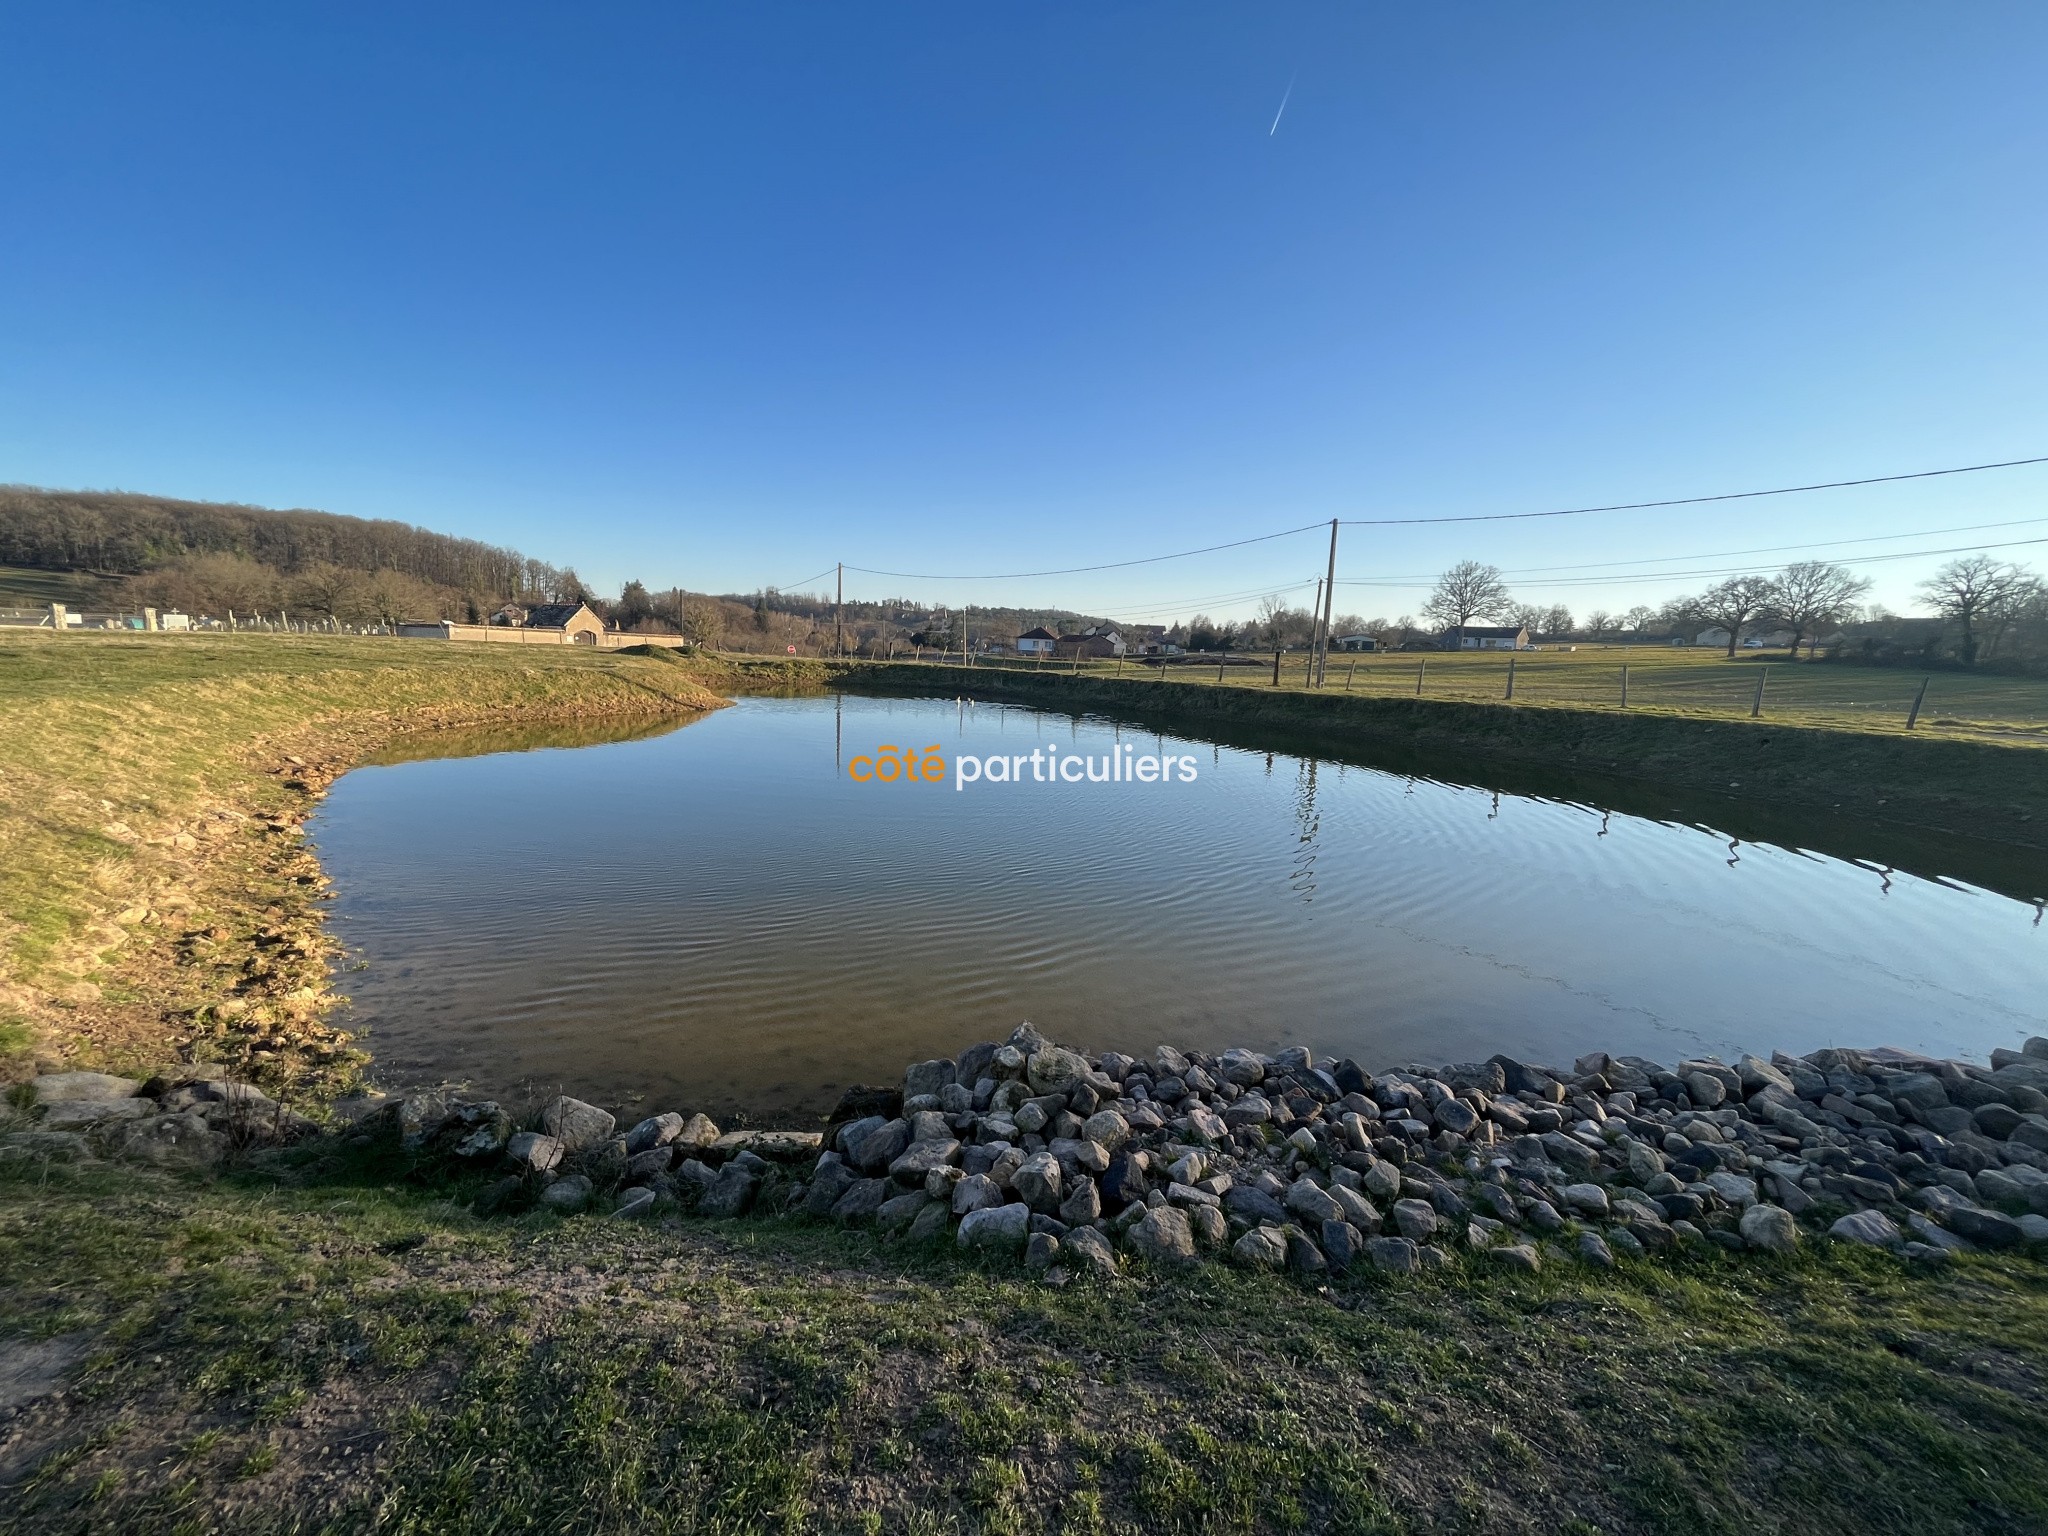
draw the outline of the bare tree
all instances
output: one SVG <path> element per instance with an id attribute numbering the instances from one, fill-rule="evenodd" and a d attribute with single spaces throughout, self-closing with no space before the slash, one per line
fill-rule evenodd
<path id="1" fill-rule="evenodd" d="M 1725 580 L 1689 602 L 1688 607 L 1693 614 L 1727 631 L 1727 655 L 1734 656 L 1744 626 L 1769 609 L 1774 587 L 1770 579 L 1760 576 L 1739 576 Z"/>
<path id="2" fill-rule="evenodd" d="M 2014 584 L 2012 590 L 1987 607 L 1983 617 L 1990 634 L 1983 653 L 1987 660 L 1998 654 L 2001 644 L 2009 630 L 2038 615 L 2044 604 L 2044 588 L 2039 579 L 2023 573 L 2022 580 Z"/>
<path id="3" fill-rule="evenodd" d="M 1656 613 L 1646 605 L 1638 604 L 1628 610 L 1621 618 L 1619 622 L 1622 629 L 1640 634 L 1655 622 Z"/>
<path id="4" fill-rule="evenodd" d="M 1838 624 L 1849 615 L 1857 601 L 1869 590 L 1871 583 L 1840 565 L 1819 561 L 1803 561 L 1787 566 L 1771 584 L 1768 612 L 1776 619 L 1792 627 L 1791 658 L 1797 661 L 1801 640 L 1810 636 L 1817 643 L 1821 628 Z"/>
<path id="5" fill-rule="evenodd" d="M 2016 592 L 2034 579 L 2020 566 L 1979 554 L 1950 562 L 1919 587 L 1920 593 L 1944 618 L 1960 626 L 1960 655 L 1965 666 L 1974 666 L 1978 653 L 1978 626 L 2011 602 Z"/>
<path id="6" fill-rule="evenodd" d="M 1474 617 L 1491 617 L 1505 613 L 1513 602 L 1499 568 L 1467 559 L 1442 574 L 1424 605 L 1423 614 L 1446 628 L 1466 626 Z"/>
<path id="7" fill-rule="evenodd" d="M 1596 609 L 1587 616 L 1586 624 L 1592 638 L 1597 642 L 1616 624 L 1614 618 L 1607 611 Z"/>
<path id="8" fill-rule="evenodd" d="M 1549 607 L 1543 614 L 1543 627 L 1546 634 L 1555 637 L 1569 636 L 1576 627 L 1574 617 L 1568 607 L 1560 604 Z"/>

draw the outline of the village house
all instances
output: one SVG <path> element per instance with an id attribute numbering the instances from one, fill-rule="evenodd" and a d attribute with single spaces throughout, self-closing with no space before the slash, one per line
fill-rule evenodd
<path id="1" fill-rule="evenodd" d="M 1338 636 L 1330 642 L 1331 648 L 1337 651 L 1350 652 L 1375 652 L 1378 648 L 1378 641 L 1375 636 L 1362 634 Z"/>
<path id="2" fill-rule="evenodd" d="M 1058 638 L 1053 633 L 1042 627 L 1036 627 L 1019 635 L 1016 639 L 1016 653 L 1022 657 L 1039 657 L 1053 655 Z"/>
<path id="3" fill-rule="evenodd" d="M 523 605 L 514 603 L 506 605 L 491 616 L 489 624 L 498 626 L 563 632 L 573 644 L 594 644 L 605 631 L 605 624 L 584 602 Z"/>
<path id="4" fill-rule="evenodd" d="M 1055 654 L 1064 657 L 1104 658 L 1121 657 L 1126 653 L 1126 643 L 1120 632 L 1113 627 L 1093 626 L 1079 633 L 1059 635 L 1055 641 Z"/>
<path id="5" fill-rule="evenodd" d="M 1466 625 L 1450 627 L 1443 631 L 1439 644 L 1443 650 L 1520 650 L 1530 648 L 1530 638 L 1526 626 L 1484 626 Z"/>

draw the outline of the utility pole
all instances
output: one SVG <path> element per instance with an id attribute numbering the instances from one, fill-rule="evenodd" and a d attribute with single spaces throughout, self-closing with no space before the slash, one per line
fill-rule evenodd
<path id="1" fill-rule="evenodd" d="M 1327 577 L 1323 589 L 1323 603 L 1319 627 L 1320 642 L 1317 648 L 1315 687 L 1323 686 L 1330 636 L 1329 632 L 1333 609 L 1335 569 L 1339 521 L 1334 517 L 1331 521 L 1331 530 Z"/>
<path id="2" fill-rule="evenodd" d="M 835 654 L 843 655 L 843 562 L 838 562 L 836 570 L 835 611 Z"/>

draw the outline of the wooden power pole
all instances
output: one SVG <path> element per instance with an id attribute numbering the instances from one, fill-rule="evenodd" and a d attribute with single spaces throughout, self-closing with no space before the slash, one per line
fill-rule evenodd
<path id="1" fill-rule="evenodd" d="M 1318 628 L 1319 641 L 1315 649 L 1316 674 L 1313 686 L 1320 687 L 1324 685 L 1330 636 L 1330 629 L 1334 596 L 1334 581 L 1339 521 L 1334 517 L 1331 522 L 1331 530 L 1327 577 L 1323 589 L 1323 601 Z"/>
<path id="2" fill-rule="evenodd" d="M 835 654 L 843 654 L 843 562 L 839 562 L 836 567 L 835 612 Z"/>

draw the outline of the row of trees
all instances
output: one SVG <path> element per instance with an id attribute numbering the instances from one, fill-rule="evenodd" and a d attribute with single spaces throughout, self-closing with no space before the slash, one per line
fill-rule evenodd
<path id="1" fill-rule="evenodd" d="M 1601 610 L 1589 615 L 1584 630 L 1597 640 L 1610 633 L 1677 635 L 1707 627 L 1725 631 L 1727 652 L 1732 656 L 1745 635 L 1764 627 L 1788 630 L 1793 657 L 1853 622 L 1898 623 L 1896 616 L 1863 610 L 1861 603 L 1872 584 L 1842 565 L 1821 561 L 1794 562 L 1774 575 L 1740 574 L 1654 609 L 1641 605 L 1617 617 Z M 1946 626 L 1955 657 L 1967 667 L 1993 657 L 2007 641 L 2031 653 L 2036 632 L 2048 624 L 2048 591 L 2034 572 L 1979 553 L 1953 561 L 1919 586 L 1919 594 Z M 1442 573 L 1424 606 L 1424 615 L 1446 629 L 1482 621 L 1526 626 L 1533 635 L 1561 638 L 1581 632 L 1565 607 L 1543 609 L 1516 603 L 1499 568 L 1467 560 Z"/>

